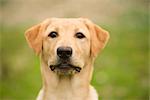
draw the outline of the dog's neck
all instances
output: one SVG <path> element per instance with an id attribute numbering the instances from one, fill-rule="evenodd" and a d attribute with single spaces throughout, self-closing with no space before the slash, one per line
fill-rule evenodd
<path id="1" fill-rule="evenodd" d="M 69 100 L 69 95 L 71 98 L 73 94 L 74 99 L 71 100 L 85 100 L 89 94 L 90 83 L 93 70 L 92 63 L 93 62 L 89 63 L 88 61 L 88 65 L 84 66 L 84 67 L 81 71 L 81 72 L 74 74 L 76 75 L 70 76 L 60 76 L 56 74 L 57 73 L 51 71 L 48 65 L 41 59 L 41 70 L 43 81 L 43 94 L 45 99 L 43 100 L 49 99 L 49 100 L 53 99 L 54 100 L 60 98 L 62 100 Z M 81 95 L 81 93 L 82 94 L 82 98 Z M 79 94 L 80 96 L 78 96 Z"/>

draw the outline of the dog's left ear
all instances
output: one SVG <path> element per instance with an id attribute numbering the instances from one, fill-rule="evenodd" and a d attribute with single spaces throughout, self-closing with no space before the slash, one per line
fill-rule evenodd
<path id="1" fill-rule="evenodd" d="M 95 24 L 89 20 L 88 19 L 84 19 L 89 30 L 91 39 L 91 55 L 94 57 L 96 57 L 99 52 L 104 48 L 109 38 L 109 33 L 105 30 Z"/>
<path id="2" fill-rule="evenodd" d="M 42 45 L 43 35 L 50 21 L 51 20 L 47 19 L 41 23 L 30 28 L 25 32 L 25 36 L 28 43 L 31 48 L 33 48 L 33 49 L 38 56 L 41 51 L 42 47 Z"/>

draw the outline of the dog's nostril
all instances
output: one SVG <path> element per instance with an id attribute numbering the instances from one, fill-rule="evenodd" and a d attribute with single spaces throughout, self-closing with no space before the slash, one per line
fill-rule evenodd
<path id="1" fill-rule="evenodd" d="M 63 59 L 71 57 L 72 53 L 72 48 L 70 47 L 59 47 L 57 50 L 57 55 L 61 58 L 65 58 Z"/>

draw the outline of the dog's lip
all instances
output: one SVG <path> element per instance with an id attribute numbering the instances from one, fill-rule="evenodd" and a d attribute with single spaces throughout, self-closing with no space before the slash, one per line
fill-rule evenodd
<path id="1" fill-rule="evenodd" d="M 68 70 L 72 68 L 73 69 L 77 71 L 78 72 L 80 72 L 81 68 L 77 66 L 71 65 L 73 64 L 63 63 L 59 63 L 61 64 L 51 65 L 50 66 L 50 67 L 53 72 L 56 68 L 64 70 Z"/>

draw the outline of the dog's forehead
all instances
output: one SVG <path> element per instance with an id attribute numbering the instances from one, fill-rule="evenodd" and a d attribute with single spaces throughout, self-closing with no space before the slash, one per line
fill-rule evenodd
<path id="1" fill-rule="evenodd" d="M 52 18 L 50 21 L 50 23 L 47 29 L 47 32 L 45 33 L 49 33 L 51 31 L 57 31 L 63 33 L 64 32 L 65 33 L 69 33 L 70 34 L 71 33 L 80 32 L 84 33 L 87 37 L 90 37 L 89 29 L 88 28 L 83 20 L 84 19 L 78 18 Z"/>
<path id="2" fill-rule="evenodd" d="M 66 27 L 79 28 L 83 28 L 84 27 L 85 29 L 85 24 L 84 23 L 81 19 L 77 18 L 71 18 L 67 19 L 63 18 L 55 18 L 51 19 L 50 27 L 51 26 L 56 27 Z"/>

